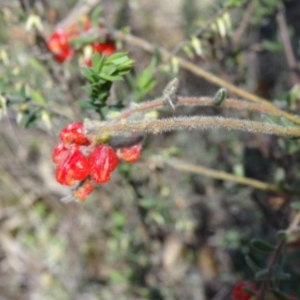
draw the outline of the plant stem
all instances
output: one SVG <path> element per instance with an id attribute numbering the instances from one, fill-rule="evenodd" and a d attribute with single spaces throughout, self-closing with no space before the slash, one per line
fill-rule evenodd
<path id="1" fill-rule="evenodd" d="M 285 240 L 281 240 L 277 246 L 275 252 L 274 252 L 268 267 L 268 272 L 267 277 L 262 283 L 258 292 L 257 296 L 257 300 L 265 300 L 265 292 L 267 291 L 268 285 L 269 280 L 272 273 L 272 269 L 278 260 L 283 249 L 285 245 Z"/>
<path id="2" fill-rule="evenodd" d="M 134 132 L 158 134 L 164 132 L 180 130 L 185 130 L 198 129 L 202 130 L 212 128 L 223 128 L 229 130 L 237 130 L 255 133 L 273 134 L 274 135 L 281 136 L 300 137 L 300 129 L 292 127 L 287 127 L 259 122 L 231 118 L 199 116 L 193 117 L 178 117 L 155 120 L 129 121 L 123 119 L 116 123 L 110 122 L 103 122 L 86 119 L 84 123 L 85 132 L 89 135 L 97 135 L 102 136 L 103 134 L 114 135 L 118 135 L 124 133 L 130 133 Z"/>
<path id="3" fill-rule="evenodd" d="M 262 190 L 269 191 L 281 194 L 285 194 L 287 191 L 280 187 L 275 185 L 266 183 L 256 180 L 244 177 L 240 177 L 221 171 L 217 171 L 213 169 L 207 168 L 202 166 L 189 164 L 176 159 L 166 159 L 160 157 L 153 160 L 158 162 L 162 162 L 167 165 L 174 169 L 185 172 L 203 175 L 213 178 L 218 179 L 229 181 L 248 186 L 258 189 Z M 150 159 L 151 162 L 153 159 Z"/>
<path id="4" fill-rule="evenodd" d="M 222 103 L 222 107 L 230 108 L 234 108 L 240 110 L 244 110 L 255 111 L 272 115 L 279 116 L 283 116 L 281 111 L 279 111 L 276 109 L 259 104 L 228 98 Z M 122 119 L 130 117 L 132 114 L 139 113 L 151 110 L 162 108 L 166 106 L 166 101 L 162 98 L 142 103 L 137 106 L 133 108 L 128 109 L 124 111 L 118 116 L 114 120 L 118 121 Z M 212 97 L 178 97 L 178 102 L 176 103 L 176 107 L 181 106 L 212 106 Z"/>
<path id="5" fill-rule="evenodd" d="M 265 293 L 267 290 L 269 281 L 272 273 L 272 269 L 278 260 L 283 249 L 286 243 L 286 239 L 282 239 L 278 244 L 269 264 L 268 269 L 268 273 L 267 277 L 262 283 L 258 292 L 257 296 L 257 300 L 264 300 L 265 298 Z M 287 234 L 291 234 L 293 230 L 297 227 L 300 222 L 300 210 L 294 217 L 292 221 L 286 231 Z"/>

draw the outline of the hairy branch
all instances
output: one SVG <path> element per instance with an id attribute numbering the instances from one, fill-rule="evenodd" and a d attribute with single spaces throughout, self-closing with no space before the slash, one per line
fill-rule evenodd
<path id="1" fill-rule="evenodd" d="M 86 134 L 91 135 L 97 135 L 102 136 L 103 134 L 115 136 L 123 133 L 129 133 L 134 132 L 158 134 L 164 132 L 180 130 L 187 130 L 198 129 L 203 130 L 211 128 L 223 128 L 229 130 L 238 130 L 247 132 L 271 134 L 281 136 L 300 137 L 300 129 L 291 127 L 285 127 L 278 125 L 274 125 L 251 121 L 230 118 L 216 117 L 197 116 L 195 117 L 179 117 L 156 120 L 130 121 L 123 119 L 118 123 L 94 121 L 94 120 L 85 119 L 84 126 Z"/>
<path id="2" fill-rule="evenodd" d="M 235 99 L 228 98 L 222 103 L 222 107 L 231 108 L 242 110 L 256 111 L 256 112 L 268 114 L 276 116 L 281 117 L 283 116 L 283 112 L 279 110 L 272 107 L 268 107 L 263 105 L 244 101 Z M 124 111 L 117 117 L 113 120 L 119 120 L 130 117 L 132 114 L 144 112 L 151 110 L 159 109 L 165 107 L 165 100 L 162 98 L 160 98 L 155 100 L 142 103 L 137 106 L 128 109 Z M 176 107 L 181 106 L 212 106 L 213 98 L 209 97 L 178 97 L 178 102 L 176 103 Z"/>

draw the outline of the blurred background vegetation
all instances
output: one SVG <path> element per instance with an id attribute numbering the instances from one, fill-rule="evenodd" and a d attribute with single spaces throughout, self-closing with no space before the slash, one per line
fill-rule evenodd
<path id="1" fill-rule="evenodd" d="M 46 50 L 41 32 L 47 37 L 52 33 L 56 24 L 65 19 L 78 1 L 20 0 L 0 0 L 0 101 L 1 105 L 0 158 L 0 299 L 81 299 L 202 299 L 221 300 L 230 299 L 230 291 L 235 283 L 244 279 L 253 280 L 253 275 L 244 258 L 248 254 L 263 266 L 269 257 L 254 252 L 248 243 L 254 236 L 275 243 L 277 230 L 286 228 L 293 212 L 288 203 L 298 198 L 294 195 L 280 195 L 229 182 L 181 171 L 157 162 L 156 157 L 179 158 L 185 162 L 280 185 L 284 183 L 295 188 L 299 188 L 300 160 L 299 141 L 261 135 L 213 130 L 205 132 L 189 131 L 147 137 L 141 160 L 133 165 L 121 164 L 109 183 L 99 186 L 84 204 L 60 202 L 69 190 L 55 182 L 55 167 L 51 160 L 51 152 L 61 128 L 72 120 L 82 120 L 86 117 L 99 118 L 94 111 L 81 109 L 75 102 L 88 99 L 82 87 L 85 83 L 77 57 L 64 64 L 58 64 Z M 268 99 L 280 107 L 296 114 L 300 111 L 298 95 L 299 74 L 300 0 L 259 0 L 243 1 L 199 0 L 103 0 L 94 2 L 90 12 L 101 7 L 100 17 L 110 26 L 133 34 L 155 45 L 159 45 L 172 52 L 183 40 L 189 41 L 178 55 L 245 90 Z M 160 61 L 159 54 L 150 55 L 136 45 L 116 40 L 118 50 L 125 51 L 136 62 L 128 80 L 113 85 L 109 102 L 127 104 L 157 98 L 171 78 L 177 76 L 180 81 L 178 94 L 184 96 L 212 96 L 219 90 L 217 86 L 179 67 L 174 59 L 167 62 Z M 294 244 L 285 248 L 286 268 L 292 275 L 292 279 L 281 284 L 284 291 L 300 295 L 300 245 Z M 160 116 L 185 115 L 217 115 L 254 117 L 246 112 L 234 113 L 221 108 L 194 108 L 159 111 Z M 293 55 L 286 51 L 284 36 L 289 39 Z M 200 28 L 205 28 L 192 43 L 194 34 Z M 280 20 L 280 15 L 288 29 L 288 38 Z"/>

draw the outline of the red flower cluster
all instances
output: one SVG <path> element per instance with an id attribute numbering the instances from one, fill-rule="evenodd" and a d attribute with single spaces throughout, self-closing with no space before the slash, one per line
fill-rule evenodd
<path id="1" fill-rule="evenodd" d="M 129 162 L 135 162 L 139 159 L 142 148 L 141 144 L 120 148 L 115 152 L 113 148 L 105 144 L 101 144 L 94 147 L 89 139 L 85 135 L 83 131 L 83 122 L 75 122 L 69 124 L 62 129 L 59 136 L 61 141 L 57 144 L 55 146 L 52 153 L 52 161 L 57 164 L 56 171 L 56 180 L 61 184 L 69 186 L 72 186 L 79 182 L 81 182 L 73 195 L 80 201 L 84 201 L 87 196 L 94 190 L 94 183 L 99 184 L 104 183 L 110 180 L 110 173 L 114 171 L 118 165 L 119 159 Z"/>
<path id="2" fill-rule="evenodd" d="M 258 290 L 258 289 L 253 283 L 246 281 L 245 281 L 237 284 L 234 288 L 231 294 L 231 296 L 232 300 L 255 300 L 256 298 L 256 296 L 251 295 L 246 292 L 245 289 L 246 288 L 250 289 L 255 292 L 259 291 Z M 287 295 L 288 299 L 291 300 L 296 300 L 296 298 L 295 297 L 291 295 Z M 268 299 L 273 300 L 278 300 L 277 298 L 273 298 L 271 294 L 269 299 L 269 296 Z"/>
<path id="3" fill-rule="evenodd" d="M 80 24 L 74 24 L 65 30 L 63 29 L 57 29 L 50 37 L 47 43 L 48 49 L 53 53 L 56 60 L 61 63 L 65 62 L 67 60 L 73 58 L 74 52 L 70 43 L 70 38 L 75 38 L 79 36 L 82 30 L 87 31 L 92 28 L 92 24 L 89 19 L 85 19 L 81 22 L 82 27 Z M 100 42 L 94 42 L 91 44 L 92 50 L 100 54 L 104 54 L 104 55 L 108 56 L 112 54 L 116 51 L 116 47 L 114 42 L 108 40 L 102 43 Z M 91 58 L 84 58 L 84 62 L 86 65 L 91 66 Z"/>
<path id="4" fill-rule="evenodd" d="M 235 300 L 250 300 L 252 296 L 245 291 L 244 288 L 247 288 L 252 290 L 255 292 L 257 292 L 257 288 L 253 283 L 246 281 L 245 281 L 237 284 L 234 288 L 231 294 L 232 299 Z"/>

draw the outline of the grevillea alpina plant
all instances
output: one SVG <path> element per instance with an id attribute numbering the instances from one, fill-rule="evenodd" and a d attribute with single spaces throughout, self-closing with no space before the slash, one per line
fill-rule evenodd
<path id="1" fill-rule="evenodd" d="M 207 97 L 197 98 L 181 97 L 177 95 L 178 79 L 173 79 L 164 89 L 160 98 L 124 109 L 110 115 L 111 110 L 116 110 L 117 106 L 107 106 L 107 100 L 110 94 L 110 89 L 114 81 L 122 80 L 123 76 L 128 73 L 133 65 L 133 61 L 128 58 L 125 53 L 118 53 L 107 58 L 103 56 L 93 55 L 91 66 L 83 70 L 89 84 L 84 87 L 89 97 L 88 101 L 79 103 L 84 108 L 91 108 L 98 112 L 102 119 L 101 121 L 87 119 L 67 124 L 61 131 L 59 135 L 60 140 L 53 150 L 52 158 L 56 166 L 56 180 L 63 185 L 70 186 L 72 191 L 72 197 L 82 202 L 92 193 L 96 185 L 105 184 L 111 180 L 111 175 L 116 169 L 120 160 L 130 163 L 137 162 L 140 158 L 144 135 L 148 133 L 155 134 L 172 130 L 195 129 L 222 128 L 229 130 L 238 130 L 292 137 L 300 137 L 300 131 L 299 126 L 287 120 L 281 110 L 274 107 L 232 99 L 227 99 L 226 90 L 222 88 L 211 98 Z M 272 283 L 285 278 L 289 275 L 282 271 L 282 267 L 277 259 L 272 260 L 271 266 L 258 267 L 251 258 L 247 256 L 247 262 L 255 272 L 255 280 L 261 282 L 259 286 L 251 282 L 238 282 L 231 293 L 232 300 L 295 300 L 294 296 L 282 292 Z M 272 116 L 272 121 L 262 122 L 220 117 L 192 116 L 176 117 L 160 119 L 146 117 L 148 111 L 168 107 L 174 111 L 179 106 L 196 106 L 222 106 L 235 109 L 254 111 Z M 260 240 L 252 240 L 253 249 L 272 255 L 278 259 L 283 244 L 281 239 L 276 247 Z"/>
<path id="2" fill-rule="evenodd" d="M 128 73 L 133 65 L 133 61 L 128 58 L 125 53 L 118 53 L 109 57 L 94 55 L 92 65 L 83 70 L 89 84 L 84 87 L 89 96 L 89 101 L 79 102 L 82 107 L 94 109 L 105 120 L 99 121 L 87 119 L 83 122 L 75 122 L 67 125 L 60 133 L 60 141 L 53 149 L 53 161 L 57 164 L 56 173 L 56 178 L 59 183 L 70 186 L 75 186 L 73 194 L 78 200 L 82 201 L 92 192 L 94 184 L 101 184 L 110 180 L 110 174 L 116 169 L 119 159 L 129 162 L 137 162 L 143 149 L 140 140 L 128 144 L 127 139 L 131 141 L 134 136 L 149 133 L 155 134 L 172 130 L 217 128 L 222 127 L 229 130 L 237 130 L 300 137 L 300 130 L 297 126 L 282 118 L 279 120 L 283 123 L 265 123 L 254 121 L 217 117 L 194 116 L 190 117 L 177 117 L 162 119 L 150 119 L 142 116 L 149 110 L 167 106 L 175 110 L 176 106 L 187 105 L 201 105 L 226 106 L 238 109 L 247 109 L 273 115 L 282 116 L 275 108 L 230 99 L 226 100 L 226 89 L 220 89 L 212 99 L 177 97 L 178 79 L 173 79 L 163 91 L 161 99 L 143 103 L 137 106 L 124 110 L 111 119 L 107 119 L 109 110 L 120 107 L 107 106 L 106 102 L 109 96 L 111 86 L 114 81 L 122 80 L 123 76 Z M 109 143 L 115 144 L 122 137 L 123 141 L 112 148 Z M 132 117 L 139 114 L 138 118 Z"/>

